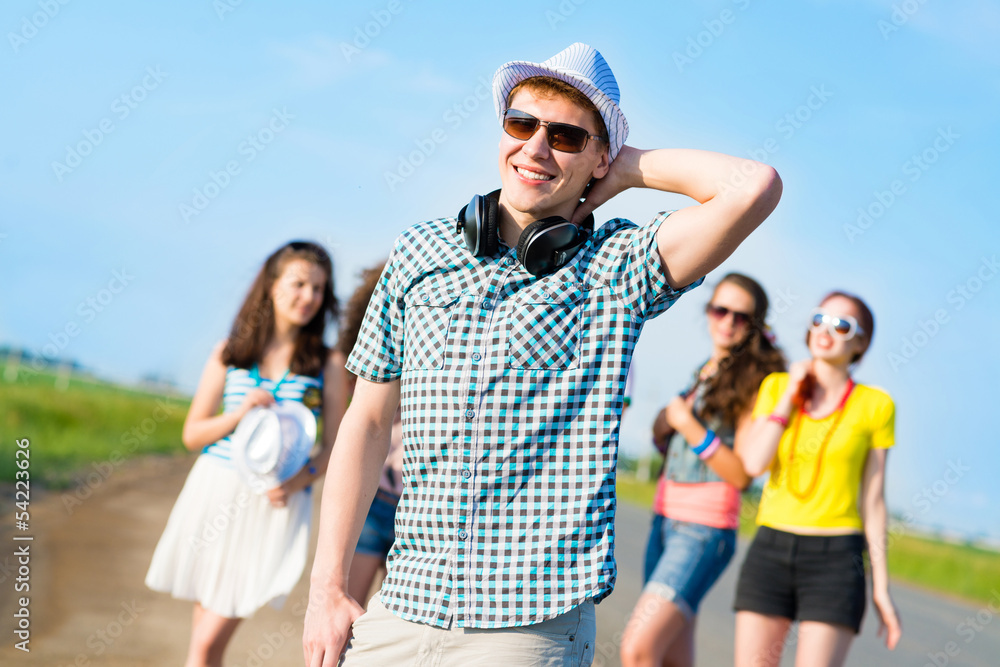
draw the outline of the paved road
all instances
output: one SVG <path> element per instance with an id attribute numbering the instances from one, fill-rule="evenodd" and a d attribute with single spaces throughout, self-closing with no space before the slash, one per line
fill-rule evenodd
<path id="1" fill-rule="evenodd" d="M 194 458 L 147 458 L 126 464 L 86 493 L 57 492 L 32 495 L 31 516 L 32 552 L 30 567 L 31 653 L 14 649 L 12 526 L 13 508 L 7 496 L 0 497 L 0 543 L 8 545 L 0 560 L 0 665 L 151 667 L 182 664 L 190 630 L 191 605 L 148 590 L 142 583 L 154 547 Z M 875 624 L 869 614 L 862 637 L 855 642 L 849 665 L 904 665 L 911 667 L 957 665 L 1000 667 L 1000 622 L 988 608 L 957 604 L 897 585 L 893 590 L 902 613 L 905 631 L 901 646 L 891 654 L 874 638 Z M 267 606 L 240 627 L 226 658 L 228 666 L 283 667 L 302 665 L 301 632 L 308 577 L 303 577 L 281 612 Z M 617 522 L 619 575 L 616 591 L 598 607 L 598 640 L 596 665 L 618 665 L 618 638 L 640 590 L 640 564 L 648 527 L 648 512 L 622 505 Z M 703 604 L 697 637 L 699 666 L 732 665 L 734 615 L 729 609 L 742 548 L 729 570 Z M 970 634 L 957 630 L 965 618 L 978 616 L 981 631 Z M 959 653 L 952 658 L 946 654 L 950 641 Z"/>
<path id="2" fill-rule="evenodd" d="M 877 625 L 870 603 L 861 634 L 852 647 L 847 664 L 853 666 L 953 667 L 1000 667 L 1000 618 L 986 605 L 979 606 L 952 602 L 903 585 L 893 584 L 892 592 L 903 620 L 904 636 L 894 652 L 888 651 L 876 636 Z M 594 665 L 619 665 L 618 652 L 620 633 L 641 589 L 641 563 L 649 526 L 649 512 L 623 504 L 619 508 L 616 526 L 617 556 L 619 571 L 615 592 L 597 607 L 598 633 L 598 653 Z M 698 665 L 711 666 L 733 665 L 734 617 L 731 608 L 739 566 L 742 562 L 747 545 L 743 543 L 723 577 L 702 603 L 696 637 Z M 791 636 L 782 665 L 794 665 L 794 636 Z M 970 616 L 981 630 L 977 632 L 967 625 L 959 628 Z M 1000 608 L 1000 590 L 993 608 Z"/>

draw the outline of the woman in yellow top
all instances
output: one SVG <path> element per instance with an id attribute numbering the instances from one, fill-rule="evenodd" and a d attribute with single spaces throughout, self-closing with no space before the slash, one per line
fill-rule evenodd
<path id="1" fill-rule="evenodd" d="M 869 348 L 874 331 L 874 315 L 859 297 L 835 291 L 824 298 L 811 317 L 806 340 L 812 358 L 792 364 L 788 373 L 773 373 L 762 382 L 753 414 L 754 424 L 740 453 L 748 475 L 770 472 L 756 521 L 760 526 L 741 570 L 734 607 L 737 611 L 735 657 L 737 667 L 778 666 L 786 635 L 793 621 L 799 621 L 797 666 L 843 665 L 853 637 L 859 632 L 866 604 L 864 553 L 867 543 L 873 582 L 872 597 L 888 647 L 894 649 L 902 630 L 888 590 L 886 559 L 886 513 L 884 485 L 887 450 L 894 445 L 894 402 L 883 390 L 853 383 L 850 371 Z"/>

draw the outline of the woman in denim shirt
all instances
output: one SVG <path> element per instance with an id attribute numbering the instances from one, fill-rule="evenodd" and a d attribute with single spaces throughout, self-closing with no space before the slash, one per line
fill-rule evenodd
<path id="1" fill-rule="evenodd" d="M 708 329 L 713 345 L 712 357 L 697 369 L 690 385 L 658 414 L 653 426 L 654 443 L 666 457 L 654 502 L 654 517 L 644 565 L 645 587 L 625 631 L 621 651 L 623 665 L 692 665 L 694 661 L 694 624 L 700 602 L 733 557 L 740 512 L 740 493 L 751 481 L 734 449 L 749 421 L 760 382 L 767 374 L 785 369 L 784 356 L 774 345 L 765 323 L 769 299 L 758 282 L 742 274 L 730 273 L 719 282 L 707 307 Z"/>

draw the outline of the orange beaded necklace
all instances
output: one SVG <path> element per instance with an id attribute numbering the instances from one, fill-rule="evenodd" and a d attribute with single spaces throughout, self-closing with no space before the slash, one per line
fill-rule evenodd
<path id="1" fill-rule="evenodd" d="M 792 467 L 801 424 L 806 415 L 804 405 L 799 410 L 798 418 L 796 419 L 791 441 L 788 462 L 787 486 L 792 495 L 803 501 L 810 497 L 815 491 L 820 475 L 825 451 L 843 416 L 845 405 L 855 385 L 852 378 L 848 378 L 848 383 L 845 391 L 836 409 L 834 422 L 825 435 L 816 458 L 816 466 L 809 484 L 805 491 L 799 491 L 793 482 Z"/>

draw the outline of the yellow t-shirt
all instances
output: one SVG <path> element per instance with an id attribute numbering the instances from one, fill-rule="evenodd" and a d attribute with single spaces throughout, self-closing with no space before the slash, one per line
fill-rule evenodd
<path id="1" fill-rule="evenodd" d="M 836 413 L 818 421 L 798 411 L 793 413 L 789 426 L 782 437 L 766 483 L 757 517 L 757 524 L 779 529 L 801 527 L 863 529 L 858 507 L 862 478 L 869 449 L 894 446 L 894 404 L 890 396 L 880 389 L 863 385 L 856 385 L 844 405 L 844 412 L 835 430 L 830 433 L 836 419 Z M 788 373 L 773 373 L 763 380 L 753 412 L 754 419 L 771 413 L 788 386 Z M 824 451 L 822 444 L 829 434 L 829 440 Z M 815 478 L 815 486 L 810 494 L 809 490 Z"/>

